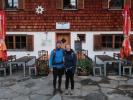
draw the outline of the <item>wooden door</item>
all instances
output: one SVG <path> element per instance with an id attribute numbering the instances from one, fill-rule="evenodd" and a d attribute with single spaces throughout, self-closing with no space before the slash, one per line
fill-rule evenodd
<path id="1" fill-rule="evenodd" d="M 65 44 L 66 45 L 71 43 L 70 37 L 70 33 L 57 33 L 56 37 L 56 41 L 62 41 L 62 48 L 65 48 Z"/>

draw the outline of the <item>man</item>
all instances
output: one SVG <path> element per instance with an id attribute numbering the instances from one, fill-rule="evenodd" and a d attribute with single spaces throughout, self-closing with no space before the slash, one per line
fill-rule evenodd
<path id="1" fill-rule="evenodd" d="M 51 51 L 49 63 L 50 65 L 49 64 L 50 68 L 53 68 L 53 87 L 54 89 L 53 94 L 56 94 L 57 88 L 56 90 L 57 77 L 58 79 L 58 90 L 61 94 L 62 93 L 61 86 L 62 80 L 62 76 L 64 73 L 64 51 L 61 47 L 62 42 L 61 41 L 57 41 L 56 46 L 56 48 L 55 49 Z"/>
<path id="2" fill-rule="evenodd" d="M 74 75 L 76 67 L 76 62 L 77 58 L 76 60 L 76 55 L 72 49 L 71 49 L 70 45 L 66 45 L 66 49 L 64 53 L 64 58 L 65 70 L 66 82 L 65 83 L 66 93 L 64 94 L 68 95 L 68 94 L 72 95 L 74 91 Z M 69 91 L 68 92 L 69 82 L 71 83 L 71 90 Z"/>

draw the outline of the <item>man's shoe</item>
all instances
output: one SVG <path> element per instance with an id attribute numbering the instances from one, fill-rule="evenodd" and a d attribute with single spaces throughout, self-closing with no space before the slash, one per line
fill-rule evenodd
<path id="1" fill-rule="evenodd" d="M 56 89 L 53 90 L 53 95 L 57 94 L 56 93 Z"/>
<path id="2" fill-rule="evenodd" d="M 58 89 L 59 93 L 62 94 L 64 92 L 60 89 Z"/>

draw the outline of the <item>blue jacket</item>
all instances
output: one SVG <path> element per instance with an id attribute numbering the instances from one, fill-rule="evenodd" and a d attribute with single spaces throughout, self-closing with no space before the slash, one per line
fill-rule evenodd
<path id="1" fill-rule="evenodd" d="M 64 53 L 63 49 L 55 49 L 51 51 L 49 62 L 49 67 L 51 68 L 55 67 L 56 68 L 63 68 L 64 66 Z"/>

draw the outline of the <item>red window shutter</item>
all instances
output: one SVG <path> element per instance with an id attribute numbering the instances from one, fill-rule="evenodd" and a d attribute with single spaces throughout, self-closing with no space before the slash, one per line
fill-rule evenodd
<path id="1" fill-rule="evenodd" d="M 27 35 L 27 50 L 30 51 L 34 51 L 34 36 L 32 35 Z"/>
<path id="2" fill-rule="evenodd" d="M 59 9 L 63 9 L 63 0 L 56 0 L 56 8 Z"/>
<path id="3" fill-rule="evenodd" d="M 80 9 L 84 9 L 84 0 L 77 0 L 77 8 Z"/>
<path id="4" fill-rule="evenodd" d="M 93 40 L 94 45 L 93 43 L 94 52 L 95 51 L 97 51 L 102 49 L 101 43 L 102 43 L 101 39 L 101 35 L 94 35 Z"/>
<path id="5" fill-rule="evenodd" d="M 125 4 L 128 4 L 130 9 L 131 7 L 131 0 L 125 0 Z"/>
<path id="6" fill-rule="evenodd" d="M 25 0 L 19 0 L 18 4 L 19 3 L 18 5 L 20 10 L 21 9 L 25 9 Z"/>
<path id="7" fill-rule="evenodd" d="M 0 0 L 0 9 L 4 9 L 4 0 Z"/>
<path id="8" fill-rule="evenodd" d="M 130 37 L 130 44 L 133 52 L 133 34 L 131 34 Z"/>
<path id="9" fill-rule="evenodd" d="M 108 0 L 102 0 L 102 8 L 104 9 L 108 9 Z"/>

